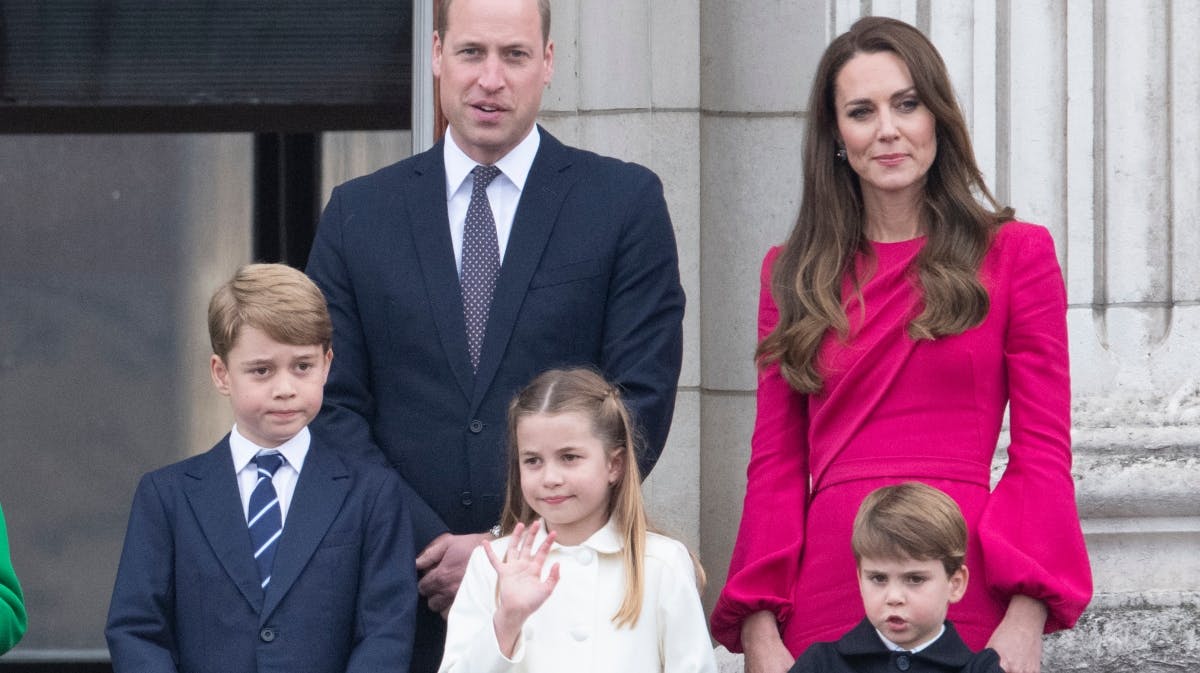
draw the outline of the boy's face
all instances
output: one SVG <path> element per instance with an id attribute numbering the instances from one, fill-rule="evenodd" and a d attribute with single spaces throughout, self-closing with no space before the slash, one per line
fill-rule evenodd
<path id="1" fill-rule="evenodd" d="M 238 430 L 245 437 L 261 447 L 276 447 L 292 438 L 316 416 L 322 405 L 323 392 L 333 351 L 324 351 L 321 345 L 294 346 L 278 342 L 257 328 L 247 326 L 242 328 L 225 361 L 215 354 L 211 357 L 211 375 L 217 390 L 230 398 Z"/>
<path id="2" fill-rule="evenodd" d="M 965 566 L 948 577 L 940 560 L 921 561 L 910 559 L 881 559 L 864 557 L 859 564 L 859 584 L 866 614 L 872 625 L 891 641 L 906 649 L 913 649 L 936 636 L 945 619 L 949 604 L 961 599 L 967 585 L 967 570 Z"/>

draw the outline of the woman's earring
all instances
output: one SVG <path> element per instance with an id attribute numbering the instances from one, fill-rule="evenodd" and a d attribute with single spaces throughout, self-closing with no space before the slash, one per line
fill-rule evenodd
<path id="1" fill-rule="evenodd" d="M 838 160 L 844 162 L 847 160 L 847 153 L 845 147 L 839 147 L 835 155 Z"/>

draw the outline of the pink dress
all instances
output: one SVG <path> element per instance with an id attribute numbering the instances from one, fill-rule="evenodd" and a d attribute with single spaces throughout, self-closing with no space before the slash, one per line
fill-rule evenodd
<path id="1" fill-rule="evenodd" d="M 743 515 L 727 580 L 711 619 L 714 637 L 733 651 L 741 651 L 740 630 L 745 616 L 760 610 L 772 610 L 781 624 L 784 642 L 795 656 L 817 641 L 835 641 L 864 617 L 850 542 L 852 522 L 862 498 L 878 486 L 920 479 L 950 494 L 960 506 L 968 525 L 969 590 L 947 615 L 970 648 L 981 649 L 1003 616 L 1010 596 L 1021 593 L 1044 601 L 1050 611 L 1046 632 L 1072 627 L 1091 597 L 1091 574 L 1075 504 L 1070 451 L 1070 398 L 1064 287 L 1051 236 L 1040 226 L 1010 221 L 999 229 L 979 271 L 990 298 L 990 311 L 981 325 L 959 335 L 915 343 L 905 328 L 922 307 L 909 270 L 925 239 L 872 245 L 876 259 L 860 254 L 855 262 L 863 269 L 875 268 L 862 288 L 865 313 L 856 301 L 848 280 L 844 290 L 852 336 L 845 343 L 832 333 L 825 338 L 818 357 L 825 384 L 820 394 L 806 395 L 791 390 L 774 365 L 760 372 L 755 426 Z M 994 491 L 989 489 L 990 468 L 1006 404 L 1011 403 L 1011 443 L 1007 468 Z M 763 262 L 758 338 L 766 336 L 779 320 L 769 289 L 770 271 L 780 249 L 773 248 Z"/>

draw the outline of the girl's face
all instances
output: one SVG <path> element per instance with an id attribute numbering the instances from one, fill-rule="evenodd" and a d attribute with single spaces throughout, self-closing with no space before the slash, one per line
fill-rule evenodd
<path id="1" fill-rule="evenodd" d="M 558 414 L 539 413 L 519 419 L 516 430 L 521 490 L 526 503 L 545 520 L 548 530 L 556 531 L 558 543 L 569 546 L 580 544 L 607 523 L 612 484 L 616 483 L 621 473 L 623 457 L 618 453 L 611 456 L 593 432 L 590 420 L 580 413 L 566 412 Z"/>

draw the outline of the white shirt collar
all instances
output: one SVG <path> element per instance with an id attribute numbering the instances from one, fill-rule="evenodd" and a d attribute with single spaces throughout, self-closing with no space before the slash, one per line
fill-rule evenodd
<path id="1" fill-rule="evenodd" d="M 495 163 L 503 175 L 515 185 L 518 190 L 522 190 L 532 167 L 533 162 L 540 145 L 540 133 L 536 123 L 523 140 L 507 154 Z M 479 164 L 468 156 L 455 142 L 452 133 L 447 129 L 443 146 L 443 158 L 446 176 L 446 192 L 448 200 L 456 193 L 472 170 Z"/>
<path id="2" fill-rule="evenodd" d="M 241 473 L 259 452 L 274 450 L 282 454 L 287 462 L 299 473 L 302 467 L 310 446 L 311 435 L 307 426 L 286 442 L 273 449 L 258 446 L 241 434 L 235 424 L 231 432 L 229 442 L 234 463 L 235 473 Z"/>
<path id="3" fill-rule="evenodd" d="M 892 651 L 907 651 L 911 653 L 916 653 L 925 649 L 937 641 L 946 631 L 944 622 L 939 631 L 935 637 L 926 641 L 915 648 L 909 649 L 901 647 L 886 637 L 876 629 L 877 633 L 885 646 Z"/>
<path id="4" fill-rule="evenodd" d="M 622 550 L 625 546 L 614 518 L 610 517 L 604 526 L 578 545 L 561 545 L 557 541 L 552 544 L 551 551 L 569 549 L 589 548 L 599 554 L 613 554 Z M 535 548 L 543 542 L 548 533 L 543 519 L 534 542 Z"/>

